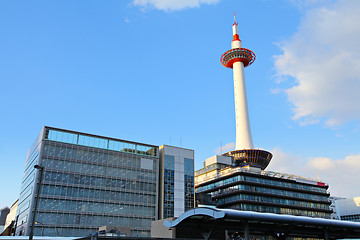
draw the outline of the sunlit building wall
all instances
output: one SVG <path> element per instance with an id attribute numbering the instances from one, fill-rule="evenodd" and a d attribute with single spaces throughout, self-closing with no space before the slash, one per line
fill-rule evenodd
<path id="1" fill-rule="evenodd" d="M 335 201 L 335 206 L 337 215 L 339 220 L 351 221 L 360 222 L 360 197 L 355 197 L 353 198 L 339 199 Z"/>
<path id="2" fill-rule="evenodd" d="M 201 199 L 196 199 L 201 205 L 206 204 L 214 205 L 219 208 L 227 208 L 248 211 L 264 212 L 314 217 L 329 218 L 332 211 L 329 208 L 330 204 L 327 184 L 319 181 L 284 173 L 270 171 L 266 171 L 256 167 L 235 165 L 232 157 L 220 156 L 216 156 L 206 160 L 203 168 L 195 171 L 195 192 Z M 201 201 L 203 199 L 207 199 L 207 203 Z"/>
<path id="3" fill-rule="evenodd" d="M 39 170 L 33 168 L 37 164 L 44 167 L 44 173 L 36 218 L 34 235 L 57 236 L 85 236 L 96 233 L 100 226 L 108 226 L 131 227 L 131 236 L 150 236 L 151 221 L 158 219 L 158 200 L 159 152 L 157 146 L 83 133 L 48 127 L 44 127 L 32 146 L 29 150 L 24 172 L 17 214 L 18 219 L 16 235 L 30 235 L 30 225 L 32 221 L 39 178 Z"/>
<path id="4" fill-rule="evenodd" d="M 194 150 L 165 145 L 162 145 L 160 148 L 160 188 L 159 192 L 160 196 L 159 203 L 159 217 L 160 219 L 179 216 L 187 210 L 194 208 Z"/>
<path id="5" fill-rule="evenodd" d="M 5 228 L 10 225 L 13 220 L 14 222 L 16 218 L 16 214 L 18 205 L 18 200 L 16 200 L 14 204 L 10 207 L 10 211 L 6 218 L 5 225 L 4 229 Z"/>

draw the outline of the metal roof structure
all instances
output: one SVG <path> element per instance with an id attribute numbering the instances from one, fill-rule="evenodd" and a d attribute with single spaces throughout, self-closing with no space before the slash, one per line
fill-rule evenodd
<path id="1" fill-rule="evenodd" d="M 174 221 L 168 221 L 164 222 L 165 227 L 172 228 L 176 228 L 177 236 L 182 237 L 187 237 L 190 232 L 192 237 L 201 236 L 205 239 L 221 239 L 223 233 L 225 238 L 225 230 L 242 235 L 248 240 L 250 235 L 262 235 L 271 236 L 277 239 L 284 239 L 288 237 L 317 238 L 332 239 L 355 238 L 360 238 L 360 223 L 354 222 L 297 216 L 236 210 L 230 209 L 219 209 L 207 207 L 201 207 L 187 211 Z"/>

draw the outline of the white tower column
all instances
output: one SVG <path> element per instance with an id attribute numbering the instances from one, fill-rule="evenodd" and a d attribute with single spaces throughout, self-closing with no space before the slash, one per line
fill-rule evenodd
<path id="1" fill-rule="evenodd" d="M 244 66 L 242 62 L 238 61 L 233 64 L 234 91 L 235 105 L 236 129 L 236 143 L 235 150 L 248 149 L 254 149 L 250 125 L 247 100 L 245 79 L 244 70 Z"/>
<path id="2" fill-rule="evenodd" d="M 247 99 L 245 79 L 244 69 L 244 65 L 242 61 L 238 60 L 232 64 L 233 71 L 234 87 L 235 108 L 236 124 L 236 143 L 235 150 L 248 149 L 253 149 L 254 147 L 251 133 L 249 117 Z M 233 33 L 233 40 L 231 44 L 232 49 L 242 49 L 242 43 L 239 38 L 238 29 L 238 24 L 234 23 L 232 27 Z"/>

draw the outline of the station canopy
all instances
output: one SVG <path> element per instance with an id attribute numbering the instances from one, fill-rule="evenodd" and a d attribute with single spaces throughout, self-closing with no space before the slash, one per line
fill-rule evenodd
<path id="1" fill-rule="evenodd" d="M 199 207 L 186 212 L 173 221 L 165 221 L 164 226 L 170 228 L 176 228 L 176 237 L 186 238 L 221 239 L 225 239 L 225 232 L 234 234 L 238 233 L 241 238 L 249 239 L 249 235 L 271 236 L 276 239 L 284 239 L 288 237 L 315 238 L 331 239 L 360 238 L 360 223 L 356 222 L 344 221 L 328 219 L 289 215 L 236 210 L 230 209 L 221 209 L 206 207 Z"/>

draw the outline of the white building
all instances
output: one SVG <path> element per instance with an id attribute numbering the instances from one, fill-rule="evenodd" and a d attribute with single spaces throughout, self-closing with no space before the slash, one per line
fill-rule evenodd
<path id="1" fill-rule="evenodd" d="M 187 210 L 194 208 L 194 150 L 188 149 L 165 145 L 159 146 L 160 158 L 160 172 L 159 211 L 159 219 L 174 217 L 178 217 Z"/>
<path id="2" fill-rule="evenodd" d="M 353 197 L 355 198 L 340 199 L 335 201 L 335 206 L 338 219 L 342 220 L 360 222 L 360 197 Z"/>
<path id="3" fill-rule="evenodd" d="M 18 206 L 18 202 L 19 200 L 17 199 L 14 204 L 10 207 L 10 211 L 6 218 L 5 225 L 4 229 L 11 224 L 12 221 L 15 221 L 16 217 L 17 208 Z"/>

